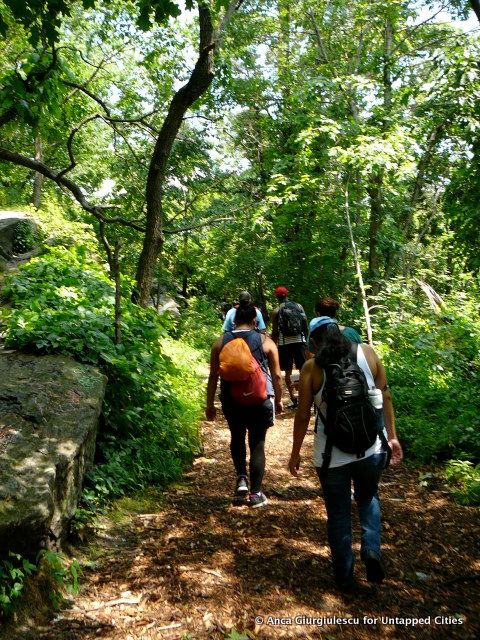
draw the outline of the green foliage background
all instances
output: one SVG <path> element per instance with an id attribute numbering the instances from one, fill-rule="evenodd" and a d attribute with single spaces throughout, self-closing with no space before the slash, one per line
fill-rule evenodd
<path id="1" fill-rule="evenodd" d="M 478 286 L 472 282 L 464 291 L 454 291 L 445 296 L 443 307 L 435 312 L 414 286 L 404 286 L 398 298 L 392 290 L 392 296 L 403 309 L 398 313 L 392 313 L 380 321 L 376 333 L 379 342 L 376 347 L 387 369 L 397 418 L 397 430 L 406 450 L 406 457 L 421 462 L 443 461 L 453 458 L 480 460 L 480 446 L 478 436 L 480 429 L 480 325 L 478 317 Z"/>
<path id="2" fill-rule="evenodd" d="M 362 269 L 368 304 L 372 310 L 374 342 L 389 371 L 400 435 L 409 459 L 427 463 L 457 458 L 475 473 L 479 457 L 479 170 L 480 43 L 476 32 L 420 16 L 431 8 L 430 1 L 385 3 L 379 0 L 266 2 L 242 3 L 223 34 L 222 46 L 215 51 L 215 79 L 210 92 L 193 104 L 171 151 L 161 196 L 163 244 L 153 283 L 157 290 L 181 299 L 180 321 L 132 306 L 130 295 L 144 236 L 126 225 L 106 225 L 109 244 L 121 243 L 122 345 L 113 345 L 113 288 L 99 242 L 99 223 L 54 181 L 43 181 L 39 210 L 29 209 L 40 222 L 40 239 L 46 251 L 9 280 L 4 292 L 14 309 L 3 310 L 7 344 L 41 353 L 64 353 L 101 367 L 109 377 L 98 461 L 86 498 L 93 510 L 99 501 L 150 483 L 167 484 L 200 447 L 197 429 L 208 349 L 222 326 L 217 310 L 223 299 L 232 302 L 244 288 L 272 311 L 274 286 L 284 284 L 312 318 L 317 297 L 330 294 L 341 302 L 339 320 L 367 334 L 356 267 Z M 8 36 L 0 53 L 0 150 L 29 159 L 39 154 L 54 176 L 65 170 L 91 205 L 105 205 L 126 223 L 144 224 L 149 162 L 175 89 L 188 79 L 198 42 L 198 24 L 195 11 L 170 24 L 165 18 L 178 16 L 179 5 L 168 0 L 56 2 L 0 0 L 0 30 Z M 1 161 L 0 206 L 27 209 L 37 177 L 26 162 Z M 422 286 L 429 286 L 445 303 L 433 310 Z M 211 0 L 208 4 L 215 23 L 227 3 Z M 468 12 L 452 1 L 445 6 L 455 18 L 465 18 Z M 348 210 L 359 263 L 354 263 L 347 221 Z M 17 248 L 32 245 L 24 231 Z M 55 52 L 45 45 L 56 40 Z"/>
<path id="3" fill-rule="evenodd" d="M 200 357 L 198 351 L 169 336 L 176 331 L 172 319 L 167 315 L 160 316 L 153 308 L 143 309 L 130 302 L 131 281 L 123 279 L 124 294 L 121 320 L 122 344 L 114 345 L 114 288 L 94 248 L 94 241 L 83 225 L 63 219 L 62 236 L 55 236 L 56 246 L 45 246 L 43 254 L 20 267 L 20 271 L 7 279 L 2 295 L 12 304 L 12 309 L 4 308 L 5 342 L 7 346 L 42 354 L 59 353 L 99 366 L 108 378 L 103 414 L 104 423 L 100 431 L 97 463 L 90 477 L 90 486 L 85 495 L 88 509 L 92 510 L 109 499 L 151 484 L 163 486 L 177 476 L 201 446 L 197 425 L 203 400 L 203 389 L 200 380 Z M 90 243 L 67 246 L 71 233 L 83 231 Z M 54 209 L 48 208 L 48 229 L 41 227 L 46 237 L 55 232 Z"/>

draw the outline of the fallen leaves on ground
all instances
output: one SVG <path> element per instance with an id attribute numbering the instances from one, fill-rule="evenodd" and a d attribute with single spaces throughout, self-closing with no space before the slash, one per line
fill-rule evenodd
<path id="1" fill-rule="evenodd" d="M 478 509 L 457 506 L 435 474 L 428 475 L 435 480 L 425 488 L 418 483 L 418 470 L 406 465 L 386 470 L 381 486 L 383 522 L 383 549 L 387 578 L 380 587 L 367 584 L 359 557 L 359 520 L 354 516 L 354 538 L 357 557 L 356 574 L 361 585 L 357 594 L 343 595 L 337 591 L 332 579 L 326 535 L 326 514 L 316 475 L 311 463 L 312 431 L 308 432 L 304 448 L 301 478 L 290 477 L 287 467 L 294 413 L 287 410 L 267 434 L 267 469 L 263 486 L 270 502 L 266 508 L 251 510 L 244 504 L 232 505 L 234 475 L 229 453 L 229 432 L 223 419 L 203 424 L 204 453 L 184 476 L 182 483 L 165 491 L 163 509 L 157 513 L 131 513 L 127 524 L 106 523 L 106 529 L 99 532 L 94 546 L 101 549 L 101 560 L 84 572 L 80 591 L 71 604 L 47 625 L 30 624 L 10 631 L 8 640 L 86 640 L 96 638 L 108 640 L 195 640 L 296 638 L 340 638 L 365 640 L 369 638 L 457 638 L 466 640 L 480 637 L 478 533 Z"/>

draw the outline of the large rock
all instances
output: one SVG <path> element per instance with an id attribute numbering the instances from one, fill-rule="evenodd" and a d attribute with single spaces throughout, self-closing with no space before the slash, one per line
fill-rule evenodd
<path id="1" fill-rule="evenodd" d="M 95 447 L 97 426 L 107 379 L 93 367 L 80 364 L 66 357 L 29 355 L 12 352 L 0 352 L 0 553 L 10 550 L 24 554 L 32 554 L 42 546 L 54 547 L 61 539 L 74 512 L 81 492 L 85 472 L 92 464 Z"/>
<path id="2" fill-rule="evenodd" d="M 0 257 L 10 260 L 14 252 L 14 242 L 16 225 L 20 222 L 28 222 L 32 227 L 32 231 L 35 231 L 36 227 L 35 221 L 24 212 L 14 211 L 6 211 L 0 210 Z"/>

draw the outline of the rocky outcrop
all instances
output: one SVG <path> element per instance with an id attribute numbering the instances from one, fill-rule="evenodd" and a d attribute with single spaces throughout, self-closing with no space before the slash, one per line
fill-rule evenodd
<path id="1" fill-rule="evenodd" d="M 59 356 L 37 356 L 12 352 L 0 351 L 0 553 L 10 550 L 25 554 L 32 554 L 42 546 L 55 547 L 65 533 L 67 524 L 73 515 L 81 493 L 84 475 L 93 460 L 98 422 L 107 379 L 94 367 L 80 364 L 68 358 Z"/>
<path id="2" fill-rule="evenodd" d="M 26 222 L 30 224 L 32 228 L 32 232 L 35 232 L 36 228 L 36 222 L 25 213 L 16 211 L 1 211 L 0 213 L 0 258 L 6 260 L 10 260 L 16 251 L 14 246 L 15 242 L 15 235 L 18 223 L 22 222 Z"/>

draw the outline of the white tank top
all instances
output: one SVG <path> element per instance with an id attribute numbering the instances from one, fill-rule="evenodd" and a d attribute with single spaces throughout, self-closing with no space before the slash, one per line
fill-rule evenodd
<path id="1" fill-rule="evenodd" d="M 352 454 L 346 453 L 333 446 L 331 460 L 329 468 L 339 467 L 365 458 L 383 451 L 380 438 L 377 436 L 376 442 L 365 452 L 365 456 L 361 458 L 357 458 L 356 454 Z M 323 463 L 323 454 L 325 450 L 326 442 L 326 438 L 322 421 L 318 419 L 317 431 L 314 435 L 314 463 L 315 467 L 321 467 Z M 369 388 L 375 388 L 375 382 L 366 358 L 361 345 L 359 343 L 357 353 L 357 363 L 364 372 L 366 377 Z M 314 402 L 317 408 L 322 407 L 324 412 L 325 407 L 322 401 L 322 395 L 325 379 L 321 388 L 314 396 Z"/>

